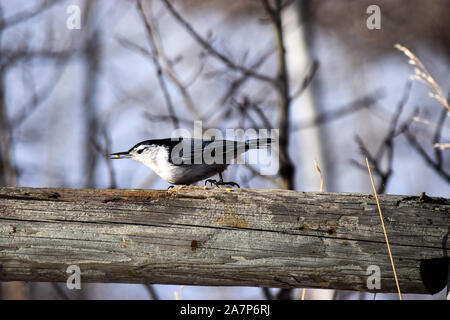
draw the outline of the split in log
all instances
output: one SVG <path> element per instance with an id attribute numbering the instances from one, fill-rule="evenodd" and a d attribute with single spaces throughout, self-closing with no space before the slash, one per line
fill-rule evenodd
<path id="1" fill-rule="evenodd" d="M 157 190 L 103 190 L 67 189 L 0 188 L 0 281 L 66 281 L 69 275 L 65 272 L 70 265 L 76 265 L 81 269 L 81 282 L 106 282 L 176 284 L 218 286 L 311 287 L 379 292 L 397 292 L 396 286 L 375 199 L 372 195 L 333 193 L 311 193 L 281 190 L 265 190 L 192 187 L 177 187 L 167 191 Z M 401 290 L 405 293 L 437 293 L 446 286 L 448 277 L 448 244 L 450 220 L 450 200 L 439 198 L 380 195 L 380 200 Z M 380 289 L 368 286 L 368 282 L 376 285 L 377 269 L 380 277 Z"/>

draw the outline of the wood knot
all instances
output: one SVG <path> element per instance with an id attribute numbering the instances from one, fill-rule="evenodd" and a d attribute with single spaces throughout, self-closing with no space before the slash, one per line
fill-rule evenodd
<path id="1" fill-rule="evenodd" d="M 196 240 L 192 240 L 190 246 L 191 246 L 191 250 L 193 251 L 197 251 L 196 250 L 198 246 L 198 241 Z"/>

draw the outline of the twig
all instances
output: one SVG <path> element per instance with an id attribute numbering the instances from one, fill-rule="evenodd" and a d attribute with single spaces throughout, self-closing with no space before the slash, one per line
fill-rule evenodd
<path id="1" fill-rule="evenodd" d="M 45 0 L 40 3 L 40 4 L 36 6 L 32 9 L 31 10 L 23 11 L 12 16 L 4 19 L 4 20 L 1 24 L 2 29 L 5 29 L 13 26 L 29 19 L 43 12 L 44 11 L 49 9 L 54 5 L 59 2 L 61 2 L 61 0 Z"/>
<path id="2" fill-rule="evenodd" d="M 257 103 L 252 103 L 251 102 L 250 107 L 253 108 L 258 115 L 262 121 L 265 127 L 265 128 L 269 129 L 273 128 L 273 127 L 270 121 L 264 113 Z"/>
<path id="3" fill-rule="evenodd" d="M 45 86 L 35 93 L 31 99 L 21 107 L 17 109 L 21 110 L 11 121 L 13 130 L 15 130 L 35 112 L 42 103 L 44 101 L 51 95 L 65 71 L 67 66 L 66 62 L 64 65 L 60 67 L 61 69 L 56 72 L 52 76 Z"/>
<path id="4" fill-rule="evenodd" d="M 310 120 L 304 121 L 293 126 L 291 130 L 296 131 L 302 130 L 321 125 L 325 124 L 351 114 L 358 111 L 363 109 L 372 107 L 382 96 L 382 90 L 377 90 L 377 91 L 362 97 L 348 104 L 339 107 L 334 110 L 328 111 L 324 111 L 318 114 L 314 119 Z"/>
<path id="5" fill-rule="evenodd" d="M 111 189 L 115 189 L 117 187 L 114 168 L 113 167 L 111 161 L 108 161 L 110 152 L 111 150 L 110 145 L 111 147 L 111 141 L 109 137 L 105 128 L 106 127 L 101 127 L 100 130 L 101 133 L 105 142 L 104 147 L 101 147 L 99 143 L 93 138 L 92 137 L 90 141 L 97 152 L 106 159 L 106 164 L 107 166 L 110 179 L 110 184 L 109 188 Z"/>
<path id="6" fill-rule="evenodd" d="M 379 176 L 381 180 L 377 190 L 378 193 L 384 193 L 388 182 L 392 174 L 394 155 L 394 139 L 399 135 L 398 123 L 403 110 L 409 98 L 411 90 L 411 83 L 409 80 L 405 86 L 403 95 L 390 122 L 389 128 L 378 149 L 374 155 L 372 155 L 364 143 L 362 139 L 358 136 L 355 137 L 356 143 L 358 144 L 360 151 L 369 161 L 374 168 L 374 172 Z M 386 154 L 387 165 L 385 171 L 381 167 L 382 160 L 385 154 Z M 364 169 L 364 166 L 358 164 L 358 168 Z M 351 162 L 355 164 L 356 160 Z"/>
<path id="7" fill-rule="evenodd" d="M 245 73 L 233 81 L 231 83 L 228 89 L 224 95 L 219 99 L 219 103 L 217 104 L 221 105 L 225 104 L 227 100 L 231 97 L 235 95 L 239 88 L 243 86 L 246 81 L 251 77 L 248 73 Z M 253 70 L 258 68 L 266 61 L 269 56 L 273 54 L 275 50 L 272 48 L 269 50 L 255 61 L 255 62 L 251 64 L 249 69 Z"/>
<path id="8" fill-rule="evenodd" d="M 169 111 L 170 116 L 172 117 L 172 121 L 175 129 L 179 128 L 179 122 L 175 116 L 175 112 L 171 96 L 170 95 L 164 78 L 161 65 L 159 61 L 159 54 L 152 35 L 153 33 L 151 25 L 147 19 L 143 9 L 141 0 L 138 0 L 136 3 L 139 14 L 145 26 L 147 33 L 147 38 L 148 38 L 152 53 L 150 57 L 154 65 L 159 84 L 161 89 Z"/>
<path id="9" fill-rule="evenodd" d="M 281 188 L 281 183 L 275 178 L 271 176 L 267 175 L 261 175 L 260 172 L 249 164 L 244 164 L 247 169 L 254 175 L 252 176 L 257 176 L 270 182 L 276 186 L 280 188 Z"/>
<path id="10" fill-rule="evenodd" d="M 138 44 L 133 42 L 126 38 L 120 37 L 116 37 L 117 41 L 125 47 L 127 47 L 136 51 L 137 51 L 146 57 L 150 57 L 152 54 L 152 52 L 146 48 L 141 46 Z"/>
<path id="11" fill-rule="evenodd" d="M 399 299 L 402 300 L 402 296 L 399 285 L 396 271 L 391 251 L 388 238 L 381 209 L 380 204 L 378 197 L 377 190 L 376 190 L 371 170 L 368 158 L 366 156 L 366 163 L 370 177 L 370 178 L 374 193 L 377 204 L 378 209 L 383 230 L 384 233 L 387 246 L 391 263 L 393 270 L 397 288 L 398 289 Z"/>
<path id="12" fill-rule="evenodd" d="M 293 95 L 292 94 L 291 100 L 294 100 L 300 96 L 306 89 L 312 81 L 319 67 L 319 62 L 315 59 L 312 64 L 303 78 L 303 81 L 301 85 Z"/>
<path id="13" fill-rule="evenodd" d="M 2 62 L 0 65 L 0 72 L 4 71 L 13 65 L 17 62 L 23 60 L 40 59 L 51 59 L 56 62 L 63 61 L 74 55 L 79 51 L 74 48 L 72 48 L 60 51 L 56 51 L 51 49 L 44 49 L 36 50 L 25 48 L 26 49 L 13 50 L 6 48 L 2 48 Z"/>
<path id="14" fill-rule="evenodd" d="M 161 0 L 173 16 L 186 30 L 210 55 L 216 58 L 226 65 L 229 68 L 241 72 L 241 73 L 262 81 L 267 82 L 273 85 L 278 85 L 278 81 L 272 77 L 261 74 L 252 70 L 236 64 L 224 55 L 218 51 L 209 43 L 202 37 L 199 34 L 173 7 L 168 0 Z"/>
<path id="15" fill-rule="evenodd" d="M 417 151 L 422 157 L 435 171 L 435 172 L 450 183 L 450 174 L 445 171 L 444 172 L 444 168 L 432 159 L 421 145 L 416 138 L 409 130 L 409 129 L 406 125 L 405 128 L 404 133 L 408 141 Z"/>
<path id="16" fill-rule="evenodd" d="M 164 122 L 169 120 L 172 121 L 173 121 L 175 118 L 178 123 L 183 123 L 187 125 L 192 125 L 192 120 L 191 120 L 184 118 L 179 117 L 174 115 L 167 115 L 153 114 L 147 111 L 144 111 L 144 117 L 150 121 L 155 122 Z"/>
<path id="17" fill-rule="evenodd" d="M 438 123 L 435 129 L 435 132 L 433 136 L 433 141 L 432 139 L 433 146 L 438 145 L 440 144 L 441 140 L 442 131 L 446 120 L 448 119 L 447 113 L 448 113 L 446 109 L 442 109 L 440 117 Z M 442 156 L 442 150 L 444 150 L 440 148 L 436 148 L 435 151 L 436 160 L 438 165 L 442 166 L 443 161 Z"/>
<path id="18" fill-rule="evenodd" d="M 155 19 L 151 10 L 151 5 L 149 5 L 148 8 L 150 12 L 151 18 L 146 20 L 150 26 L 151 30 L 148 36 L 150 37 L 153 44 L 152 46 L 157 55 L 161 60 L 164 67 L 166 73 L 180 93 L 184 100 L 186 106 L 193 114 L 198 120 L 200 118 L 199 114 L 194 105 L 192 98 L 189 93 L 185 84 L 180 80 L 173 67 L 173 63 L 166 55 L 164 50 L 162 41 L 158 32 L 156 23 L 154 21 Z"/>

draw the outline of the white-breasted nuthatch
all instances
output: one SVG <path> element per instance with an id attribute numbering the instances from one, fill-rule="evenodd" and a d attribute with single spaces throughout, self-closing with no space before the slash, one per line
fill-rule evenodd
<path id="1" fill-rule="evenodd" d="M 185 138 L 168 138 L 142 141 L 134 146 L 129 150 L 125 152 L 120 152 L 111 154 L 111 159 L 131 159 L 139 161 L 150 168 L 163 179 L 172 184 L 181 184 L 188 185 L 208 178 L 219 173 L 219 181 L 209 179 L 205 181 L 205 185 L 209 182 L 216 185 L 227 185 L 240 187 L 236 182 L 223 182 L 222 173 L 235 158 L 251 149 L 267 148 L 273 140 L 267 138 L 253 139 L 244 141 L 220 140 L 208 140 Z"/>

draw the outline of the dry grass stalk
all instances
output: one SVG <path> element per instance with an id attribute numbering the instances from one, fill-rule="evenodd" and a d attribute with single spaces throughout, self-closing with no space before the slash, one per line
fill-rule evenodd
<path id="1" fill-rule="evenodd" d="M 450 143 L 446 143 L 440 144 L 442 143 L 436 143 L 435 145 L 434 143 L 434 148 L 439 148 L 437 149 L 443 150 L 450 149 Z"/>
<path id="2" fill-rule="evenodd" d="M 322 176 L 320 168 L 316 160 L 314 160 L 314 162 L 315 168 L 319 175 L 320 181 L 320 192 L 323 192 L 324 181 Z"/>
<path id="3" fill-rule="evenodd" d="M 366 162 L 374 193 L 377 204 L 378 209 L 383 230 L 391 262 L 393 270 L 397 288 L 398 289 L 399 299 L 402 300 L 402 296 L 400 288 L 394 263 L 393 258 L 390 247 L 388 237 L 386 230 L 382 213 L 378 196 L 374 182 L 373 177 L 368 158 L 366 156 Z"/>
<path id="4" fill-rule="evenodd" d="M 404 53 L 409 59 L 408 63 L 415 66 L 414 74 L 410 76 L 410 80 L 415 80 L 423 83 L 431 89 L 429 96 L 434 99 L 440 102 L 450 113 L 450 105 L 445 97 L 443 92 L 441 88 L 431 75 L 423 64 L 418 57 L 413 54 L 409 49 L 397 43 L 394 47 L 398 50 Z"/>
<path id="5" fill-rule="evenodd" d="M 179 293 L 175 291 L 174 293 L 175 299 L 176 300 L 181 300 L 182 298 L 182 293 L 184 286 L 182 285 L 180 285 L 180 289 Z"/>
<path id="6" fill-rule="evenodd" d="M 303 287 L 302 292 L 301 300 L 305 300 L 306 292 L 306 288 L 304 288 Z"/>

